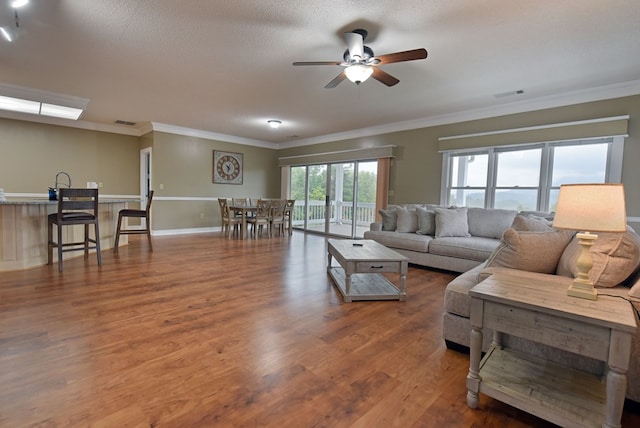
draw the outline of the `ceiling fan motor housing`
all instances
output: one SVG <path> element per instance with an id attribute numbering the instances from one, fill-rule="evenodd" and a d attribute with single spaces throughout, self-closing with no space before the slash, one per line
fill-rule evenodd
<path id="1" fill-rule="evenodd" d="M 343 59 L 346 64 L 364 63 L 368 63 L 370 59 L 374 58 L 374 53 L 371 48 L 367 46 L 363 46 L 363 58 L 352 58 L 348 49 L 344 50 Z"/>

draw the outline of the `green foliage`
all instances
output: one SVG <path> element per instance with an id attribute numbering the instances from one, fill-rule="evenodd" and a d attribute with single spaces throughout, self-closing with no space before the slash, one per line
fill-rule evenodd
<path id="1" fill-rule="evenodd" d="M 326 194 L 326 188 L 327 170 L 326 165 L 310 165 L 307 167 L 291 167 L 291 198 L 302 201 L 305 200 L 305 186 L 306 170 L 308 167 L 309 191 L 309 200 L 324 201 Z M 362 203 L 375 203 L 377 178 L 375 173 L 368 171 L 360 171 L 358 177 L 358 201 Z M 354 173 L 353 168 L 343 168 L 343 196 L 342 200 L 349 202 L 353 202 L 353 191 Z M 335 176 L 331 176 L 331 194 L 335 196 Z"/>

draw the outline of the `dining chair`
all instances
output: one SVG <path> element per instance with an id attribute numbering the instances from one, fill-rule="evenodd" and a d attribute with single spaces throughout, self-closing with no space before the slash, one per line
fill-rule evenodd
<path id="1" fill-rule="evenodd" d="M 228 201 L 226 198 L 217 198 L 220 206 L 221 220 L 222 232 L 223 232 L 221 236 L 228 236 L 230 240 L 232 234 L 231 227 L 233 227 L 233 234 L 239 231 L 242 224 L 242 219 L 233 215 L 230 209 Z"/>
<path id="2" fill-rule="evenodd" d="M 246 198 L 232 198 L 232 205 L 235 206 L 248 206 L 249 204 L 248 199 Z M 239 211 L 233 210 L 234 212 L 234 216 L 239 217 L 243 216 L 241 215 L 243 214 Z"/>
<path id="3" fill-rule="evenodd" d="M 286 200 L 276 200 L 271 202 L 270 228 L 270 233 L 272 237 L 275 232 L 275 228 L 277 227 L 278 233 L 280 235 L 284 235 L 285 221 L 285 214 Z"/>
<path id="4" fill-rule="evenodd" d="M 289 236 L 290 235 L 292 235 L 292 230 L 293 212 L 295 204 L 295 200 L 293 199 L 288 199 L 290 200 L 286 200 L 285 211 L 285 226 L 287 227 Z"/>
<path id="5" fill-rule="evenodd" d="M 144 210 L 136 209 L 123 209 L 119 211 L 114 248 L 114 252 L 118 253 L 120 235 L 141 234 L 146 234 L 150 251 L 153 251 L 150 228 L 150 210 L 154 192 L 153 190 L 148 193 L 146 208 Z M 145 229 L 122 229 L 122 219 L 128 217 L 144 219 L 145 221 Z"/>
<path id="6" fill-rule="evenodd" d="M 247 223 L 252 224 L 252 230 L 253 236 L 256 236 L 256 232 L 259 236 L 263 233 L 263 229 L 266 224 L 270 236 L 271 235 L 270 224 L 271 217 L 270 213 L 271 201 L 267 200 L 259 199 L 256 205 L 257 207 L 255 216 L 247 219 Z"/>
<path id="7" fill-rule="evenodd" d="M 98 265 L 102 267 L 98 213 L 98 189 L 70 188 L 59 188 L 57 212 L 48 215 L 48 264 L 51 265 L 53 260 L 53 247 L 57 248 L 59 272 L 63 272 L 63 252 L 84 250 L 86 259 L 91 248 L 96 250 Z M 68 242 L 63 242 L 63 226 L 84 225 L 84 241 Z M 89 227 L 92 223 L 94 227 L 94 239 L 89 238 Z M 53 225 L 57 225 L 57 238 L 54 242 L 53 233 Z"/>

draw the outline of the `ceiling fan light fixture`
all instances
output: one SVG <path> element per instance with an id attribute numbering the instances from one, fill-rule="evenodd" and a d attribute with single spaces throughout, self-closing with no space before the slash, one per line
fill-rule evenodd
<path id="1" fill-rule="evenodd" d="M 349 80 L 354 83 L 359 84 L 365 81 L 370 77 L 373 72 L 373 68 L 370 66 L 362 64 L 355 64 L 347 67 L 344 72 Z"/>
<path id="2" fill-rule="evenodd" d="M 11 7 L 16 8 L 20 8 L 24 6 L 29 3 L 29 0 L 13 0 L 11 3 Z"/>
<path id="3" fill-rule="evenodd" d="M 283 123 L 279 120 L 268 120 L 267 122 L 270 127 L 275 129 L 281 127 L 279 126 Z"/>

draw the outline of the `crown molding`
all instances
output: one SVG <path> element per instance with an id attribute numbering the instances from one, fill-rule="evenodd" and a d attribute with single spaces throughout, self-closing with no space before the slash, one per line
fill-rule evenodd
<path id="1" fill-rule="evenodd" d="M 484 108 L 472 109 L 454 113 L 440 115 L 407 121 L 393 123 L 303 139 L 278 144 L 278 149 L 290 148 L 325 143 L 342 140 L 367 137 L 389 133 L 469 121 L 559 107 L 636 95 L 640 94 L 640 79 L 616 84 L 546 96 Z"/>
<path id="2" fill-rule="evenodd" d="M 338 141 L 430 127 L 520 113 L 636 95 L 640 94 L 640 79 L 632 81 L 551 95 L 483 108 L 471 109 L 463 111 L 357 129 L 331 134 L 279 143 L 275 143 L 208 131 L 154 122 L 145 122 L 136 127 L 128 127 L 77 120 L 77 121 L 52 117 L 33 115 L 0 110 L 0 118 L 4 118 L 119 134 L 140 137 L 150 132 L 155 131 L 219 141 L 271 149 L 284 149 Z"/>
<path id="3" fill-rule="evenodd" d="M 277 145 L 274 143 L 230 135 L 213 132 L 194 129 L 155 122 L 151 122 L 152 130 L 162 132 L 180 135 L 232 143 L 266 148 L 273 149 L 277 149 Z"/>

